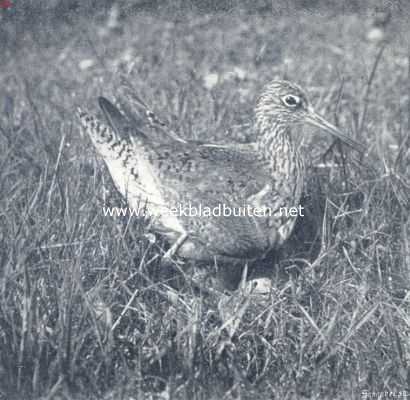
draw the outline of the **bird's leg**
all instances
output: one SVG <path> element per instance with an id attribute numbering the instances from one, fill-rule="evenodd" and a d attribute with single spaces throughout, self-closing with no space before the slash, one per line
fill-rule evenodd
<path id="1" fill-rule="evenodd" d="M 188 237 L 188 233 L 184 232 L 169 249 L 164 255 L 161 262 L 165 265 L 170 265 L 172 262 L 172 257 L 176 254 L 180 247 L 181 247 Z"/>

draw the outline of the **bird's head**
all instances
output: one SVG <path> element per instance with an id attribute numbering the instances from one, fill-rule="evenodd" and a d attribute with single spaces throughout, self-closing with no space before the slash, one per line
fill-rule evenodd
<path id="1" fill-rule="evenodd" d="M 359 143 L 347 136 L 338 128 L 326 120 L 315 112 L 304 91 L 298 85 L 282 80 L 276 80 L 267 84 L 261 94 L 257 102 L 255 110 L 257 123 L 261 130 L 272 129 L 276 126 L 290 126 L 298 124 L 309 124 L 320 128 L 346 143 L 353 148 L 363 152 L 363 146 Z"/>

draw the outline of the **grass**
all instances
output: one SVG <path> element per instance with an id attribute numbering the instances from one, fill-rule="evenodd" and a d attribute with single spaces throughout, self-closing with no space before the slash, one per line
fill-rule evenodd
<path id="1" fill-rule="evenodd" d="M 410 259 L 409 230 L 409 140 L 410 116 L 409 41 L 397 18 L 392 25 L 384 47 L 366 40 L 369 24 L 364 15 L 329 16 L 300 12 L 278 17 L 240 14 L 192 15 L 172 19 L 163 15 L 137 14 L 110 30 L 104 19 L 83 19 L 48 30 L 47 26 L 15 36 L 2 61 L 0 93 L 0 399 L 298 399 L 359 399 L 364 391 L 408 391 L 410 387 L 409 302 Z M 213 140 L 237 135 L 232 127 L 250 120 L 255 97 L 263 84 L 276 77 L 289 78 L 307 88 L 317 111 L 333 120 L 369 148 L 361 163 L 352 151 L 335 146 L 326 153 L 329 143 L 320 133 L 304 129 L 314 139 L 307 149 L 309 170 L 303 202 L 307 216 L 300 219 L 292 237 L 274 261 L 269 259 L 264 266 L 273 272 L 272 294 L 258 303 L 248 301 L 246 294 L 237 293 L 239 325 L 223 326 L 220 309 L 231 300 L 212 293 L 198 293 L 183 275 L 175 292 L 171 272 L 159 269 L 159 258 L 167 244 L 147 239 L 144 221 L 109 218 L 102 216 L 102 205 L 123 205 L 104 166 L 98 161 L 87 137 L 81 137 L 74 111 L 78 104 L 96 113 L 97 95 L 115 96 L 119 74 L 126 74 L 142 97 L 182 136 Z"/>

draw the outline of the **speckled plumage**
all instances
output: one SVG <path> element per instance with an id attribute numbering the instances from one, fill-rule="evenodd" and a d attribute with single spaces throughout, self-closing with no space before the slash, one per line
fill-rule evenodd
<path id="1" fill-rule="evenodd" d="M 143 203 L 153 217 L 152 229 L 166 236 L 171 244 L 184 235 L 175 253 L 184 258 L 209 261 L 215 259 L 251 259 L 262 258 L 267 252 L 280 246 L 289 236 L 297 218 L 278 214 L 281 207 L 298 207 L 304 179 L 303 158 L 291 138 L 290 129 L 292 125 L 307 122 L 323 127 L 349 143 L 355 143 L 314 113 L 304 93 L 297 85 L 284 81 L 273 81 L 265 87 L 255 106 L 255 140 L 248 144 L 208 144 L 184 140 L 173 134 L 164 134 L 161 140 L 155 139 L 145 132 L 143 124 L 133 122 L 131 126 L 124 115 L 106 99 L 100 97 L 100 105 L 108 120 L 108 126 L 83 111 L 78 111 L 83 128 L 89 135 L 97 151 L 103 158 L 118 189 L 127 200 L 131 207 L 138 208 Z M 212 208 L 224 204 L 232 209 L 248 206 L 271 210 L 272 215 L 258 216 L 199 216 L 171 215 L 170 209 L 188 205 L 199 209 L 200 205 Z M 147 126 L 159 121 L 150 110 L 146 109 Z"/>

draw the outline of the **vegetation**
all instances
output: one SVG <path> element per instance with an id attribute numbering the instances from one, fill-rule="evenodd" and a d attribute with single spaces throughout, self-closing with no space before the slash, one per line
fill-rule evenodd
<path id="1" fill-rule="evenodd" d="M 410 228 L 408 216 L 410 207 L 410 92 L 409 39 L 398 15 L 386 29 L 384 40 L 376 42 L 366 39 L 372 23 L 369 14 L 312 13 L 301 10 L 290 13 L 186 13 L 170 16 L 161 12 L 140 12 L 128 17 L 98 14 L 24 28 L 4 24 L 0 82 L 0 399 L 358 399 L 366 391 L 404 391 L 410 388 L 410 297 Z M 300 219 L 291 239 L 279 255 L 262 263 L 273 277 L 271 294 L 255 303 L 243 292 L 233 294 L 238 304 L 229 307 L 230 297 L 216 291 L 195 289 L 187 272 L 165 271 L 158 266 L 167 243 L 146 235 L 146 220 L 103 217 L 102 206 L 125 206 L 101 161 L 97 159 L 88 138 L 81 136 L 74 109 L 79 105 L 97 113 L 97 95 L 116 96 L 120 74 L 128 77 L 138 93 L 181 136 L 210 140 L 249 140 L 236 127 L 251 120 L 253 103 L 262 85 L 274 78 L 287 78 L 307 88 L 317 111 L 332 120 L 369 149 L 362 160 L 350 149 L 334 145 L 322 134 L 304 127 L 302 135 L 313 140 L 305 148 L 309 170 L 303 202 L 306 216 Z M 220 317 L 225 306 L 238 316 L 237 324 L 226 325 Z"/>

